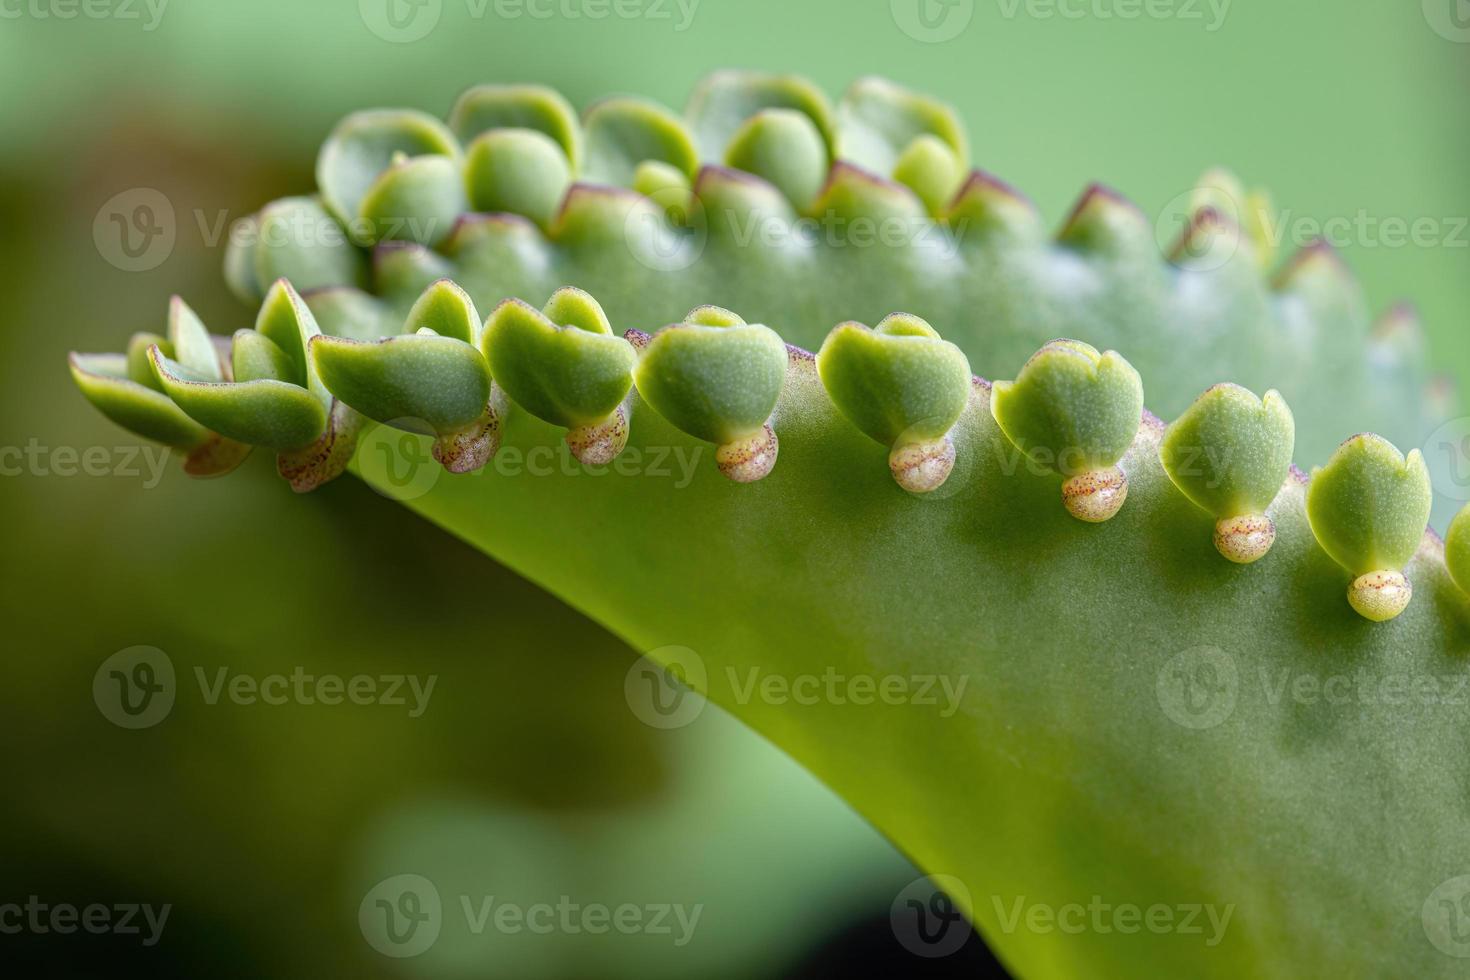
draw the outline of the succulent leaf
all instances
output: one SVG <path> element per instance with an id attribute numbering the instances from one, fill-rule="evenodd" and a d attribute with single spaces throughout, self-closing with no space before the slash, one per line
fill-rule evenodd
<path id="1" fill-rule="evenodd" d="M 311 339 L 320 334 L 320 329 L 310 309 L 293 287 L 283 280 L 274 284 L 269 291 L 257 317 L 255 331 L 272 342 L 285 354 L 290 366 L 290 375 L 280 379 L 304 388 L 313 387 L 314 375 L 308 354 L 308 345 Z"/>
<path id="2" fill-rule="evenodd" d="M 1142 263 L 1157 262 L 1157 247 L 1154 241 L 1154 231 L 1137 206 L 1110 189 L 1096 184 L 1088 188 L 1079 200 L 1057 236 L 1058 242 L 1081 252 L 1114 261 Z"/>
<path id="3" fill-rule="evenodd" d="M 173 348 L 166 338 L 155 333 L 140 332 L 133 335 L 129 340 L 126 352 L 125 372 L 123 376 L 127 379 L 156 391 L 162 390 L 152 370 L 148 349 L 153 346 L 159 346 L 168 356 L 173 356 Z M 111 364 L 111 355 L 94 355 L 98 359 L 92 362 L 96 366 Z"/>
<path id="4" fill-rule="evenodd" d="M 1470 640 L 1470 601 L 1451 584 L 1430 542 L 1409 564 L 1422 598 L 1390 626 L 1363 630 L 1340 606 L 1341 573 L 1318 547 L 1307 523 L 1304 486 L 1293 478 L 1277 500 L 1278 533 L 1272 561 L 1241 573 L 1201 556 L 1199 537 L 1210 520 L 1169 481 L 1158 460 L 1163 426 L 1148 418 L 1123 459 L 1133 479 L 1133 503 L 1109 525 L 1084 535 L 1048 501 L 1050 481 L 1010 467 L 982 385 L 952 435 L 971 468 L 955 473 L 947 494 L 928 504 L 885 489 L 887 478 L 871 467 L 870 442 L 827 400 L 811 359 L 793 355 L 778 410 L 784 446 L 778 493 L 741 494 L 736 508 L 719 480 L 700 472 L 688 486 L 636 478 L 601 480 L 594 495 L 578 479 L 444 481 L 409 505 L 531 577 L 567 593 L 646 648 L 676 635 L 698 650 L 707 667 L 709 696 L 782 741 L 887 831 L 903 838 L 924 866 L 960 876 L 975 899 L 960 906 L 1018 974 L 1285 976 L 1334 970 L 1452 977 L 1458 967 L 1426 941 L 1417 924 L 1426 895 L 1460 868 L 1452 840 L 1467 828 L 1459 787 L 1430 757 L 1449 759 L 1463 740 L 1463 712 L 1429 700 L 1353 701 L 1349 712 L 1273 694 L 1280 678 L 1350 676 L 1363 665 L 1374 678 L 1434 675 L 1450 691 L 1470 669 L 1454 652 Z M 841 676 L 909 676 L 917 671 L 970 682 L 953 716 L 919 706 L 802 705 L 739 697 L 740 679 L 772 662 L 796 673 L 829 666 Z M 1017 895 L 1098 895 L 1109 903 L 1207 905 L 1232 917 L 1211 947 L 1203 935 L 1040 932 L 1006 927 Z M 638 391 L 627 452 L 698 445 L 642 402 Z M 641 575 L 608 577 L 578 568 L 562 556 L 590 546 L 616 549 Z M 509 444 L 540 445 L 552 435 L 545 423 L 519 412 L 506 423 Z M 768 588 L 796 563 L 806 576 L 800 588 Z M 1309 753 L 1282 730 L 1324 735 Z M 733 577 L 751 590 L 732 614 Z M 1201 764 L 1226 777 L 1201 783 Z"/>
<path id="5" fill-rule="evenodd" d="M 1207 389 L 1184 414 L 1169 426 L 1159 447 L 1165 472 L 1184 495 L 1217 518 L 1217 545 L 1231 560 L 1258 560 L 1270 546 L 1270 521 L 1266 513 L 1289 474 L 1295 437 L 1294 419 L 1284 400 L 1274 389 L 1261 398 L 1237 385 L 1225 383 Z"/>
<path id="6" fill-rule="evenodd" d="M 597 302 L 579 290 L 563 290 L 554 295 L 541 312 L 519 301 L 506 301 L 493 312 L 486 324 L 483 347 L 493 377 L 513 401 L 544 421 L 569 429 L 603 422 L 619 407 L 631 387 L 635 352 L 623 337 L 614 336 Z"/>
<path id="7" fill-rule="evenodd" d="M 452 169 L 459 158 L 459 145 L 447 127 L 432 116 L 412 110 L 371 110 L 351 114 L 337 125 L 319 153 L 316 171 L 322 200 L 359 244 L 371 244 L 388 231 L 406 231 L 409 217 L 416 219 L 421 230 L 432 219 L 439 218 L 460 183 L 457 172 L 452 182 L 445 181 L 446 164 L 432 161 L 439 157 Z M 406 234 L 394 234 L 389 237 L 404 238 Z"/>
<path id="8" fill-rule="evenodd" d="M 1265 515 L 1232 515 L 1237 561 L 1274 525 L 1272 560 L 1244 570 L 1202 559 L 1207 518 L 1170 472 L 1163 427 L 1141 410 L 1140 372 L 1156 408 L 1202 421 L 1188 402 L 1219 373 L 1291 398 L 1303 455 L 1324 457 L 1342 430 L 1377 424 L 1405 445 L 1420 442 L 1449 402 L 1431 380 L 1419 344 L 1392 322 L 1372 333 L 1360 290 L 1327 246 L 1309 246 L 1267 283 L 1251 247 L 1161 261 L 1150 221 L 1115 193 L 1092 188 L 1054 239 L 1022 196 L 977 172 L 940 208 L 947 151 L 966 156 L 907 95 L 848 95 L 840 140 L 824 96 L 802 80 L 725 72 L 696 92 L 689 115 L 707 166 L 691 185 L 678 167 L 643 159 L 633 170 L 634 191 L 574 184 L 543 228 L 516 215 L 462 215 L 439 253 L 395 241 L 375 248 L 373 294 L 339 283 L 306 297 L 324 333 L 366 341 L 397 331 L 426 286 L 452 273 L 482 310 L 571 285 L 594 291 L 607 317 L 565 297 L 550 320 L 581 345 L 614 338 L 609 323 L 666 323 L 697 302 L 731 305 L 811 346 L 839 322 L 905 309 L 936 323 L 977 364 L 1012 364 L 1060 333 L 1132 353 L 1140 367 L 1076 341 L 1049 343 L 1012 384 L 971 381 L 957 422 L 912 459 L 890 454 L 894 474 L 945 472 L 945 491 L 920 504 L 874 471 L 873 447 L 814 358 L 719 308 L 701 308 L 653 337 L 630 331 L 636 383 L 601 425 L 563 434 L 582 459 L 672 451 L 693 458 L 710 441 L 726 477 L 758 480 L 783 453 L 781 476 L 749 494 L 700 469 L 681 484 L 631 478 L 443 481 L 410 505 L 649 649 L 674 638 L 699 648 L 717 682 L 709 692 L 826 778 L 927 869 L 967 875 L 974 895 L 1107 896 L 1111 902 L 1229 904 L 1236 923 L 1208 950 L 1181 934 L 1053 933 L 1008 928 L 999 903 L 957 901 L 1018 971 L 1113 975 L 1453 975 L 1455 967 L 1417 929 L 1425 896 L 1461 869 L 1451 842 L 1468 833 L 1459 784 L 1438 761 L 1463 756 L 1463 713 L 1430 700 L 1372 702 L 1324 713 L 1250 686 L 1252 679 L 1376 665 L 1453 684 L 1463 679 L 1470 607 L 1423 528 L 1429 492 L 1422 461 L 1360 436 L 1305 488 L 1288 478 Z M 294 315 L 295 332 L 258 327 L 304 381 L 199 382 L 171 336 L 152 348 L 163 386 L 188 406 L 218 388 L 221 420 L 250 422 L 259 385 L 289 388 L 330 413 L 320 435 L 278 462 L 297 490 L 328 479 L 350 454 L 357 415 L 314 382 L 316 353 L 337 342 L 310 338 Z M 817 658 L 853 676 L 930 673 L 972 680 L 975 691 L 948 717 L 827 704 L 799 710 L 740 697 L 719 679 L 756 668 L 808 669 Z M 581 131 L 569 106 L 545 89 L 476 89 L 455 107 L 454 128 L 464 142 L 505 129 L 536 129 L 557 141 L 577 174 Z M 804 112 L 827 145 L 826 183 L 806 212 L 840 220 L 810 236 L 769 165 L 811 138 L 761 129 L 774 148 L 751 154 L 752 118 L 772 109 Z M 495 384 L 481 416 L 434 451 L 455 472 L 483 466 L 501 440 L 540 446 L 561 434 L 533 411 L 505 412 Z M 1057 481 L 1013 464 L 1020 447 L 1085 445 L 1081 472 L 1052 459 L 1073 515 L 1112 523 L 1085 532 L 1048 502 Z M 77 379 L 90 398 L 157 399 L 114 354 Z M 404 157 L 453 158 L 413 146 L 359 154 L 362 196 Z M 1189 243 L 1241 235 L 1204 199 L 1194 201 Z M 591 548 L 618 555 L 640 574 L 613 577 L 564 557 Z M 246 374 L 281 372 L 283 361 L 252 338 L 238 358 Z M 223 377 L 214 341 L 200 325 L 183 348 Z M 1239 499 L 1263 500 L 1273 459 L 1237 480 Z M 1344 557 L 1355 560 L 1348 601 L 1369 619 L 1398 621 L 1370 629 L 1341 608 Z M 1222 676 L 1235 681 L 1201 720 L 1194 696 Z M 382 367 L 343 357 L 343 392 Z M 249 296 L 263 285 L 236 255 L 226 261 Z M 854 246 L 859 221 L 904 232 Z M 374 350 L 421 342 L 470 345 L 418 331 Z M 629 233 L 647 215 L 658 219 L 646 241 Z M 442 386 L 456 368 L 423 367 Z M 893 340 L 933 340 L 915 327 Z"/>
<path id="9" fill-rule="evenodd" d="M 699 315 L 704 322 L 682 322 L 657 331 L 639 353 L 635 373 L 637 387 L 643 398 L 676 427 L 700 439 L 722 446 L 757 434 L 769 419 L 779 398 L 788 360 L 785 345 L 777 333 L 764 325 L 722 322 L 724 318 L 705 309 Z"/>
<path id="10" fill-rule="evenodd" d="M 948 185 L 933 184 L 931 195 L 946 202 L 952 197 L 969 165 L 968 141 L 963 128 L 950 106 L 910 91 L 879 77 L 857 79 L 845 94 L 838 107 L 839 144 L 843 158 L 882 177 L 895 176 L 902 161 L 907 171 L 926 170 L 931 180 L 943 173 Z M 922 168 L 915 167 L 914 152 L 930 158 Z"/>
<path id="11" fill-rule="evenodd" d="M 934 136 L 926 134 L 916 138 L 900 156 L 893 168 L 893 178 L 913 190 L 925 204 L 931 215 L 941 215 L 960 189 L 965 177 L 965 168 L 953 149 Z"/>
<path id="12" fill-rule="evenodd" d="M 232 342 L 232 367 L 233 381 L 246 382 L 257 380 L 273 380 L 293 382 L 297 375 L 297 367 L 286 353 L 271 339 L 254 330 L 239 330 L 234 336 Z"/>
<path id="13" fill-rule="evenodd" d="M 666 213 L 676 222 L 683 223 L 693 207 L 692 182 L 684 172 L 664 162 L 653 160 L 645 160 L 639 164 L 634 173 L 632 187 L 638 193 L 663 206 Z"/>
<path id="14" fill-rule="evenodd" d="M 921 318 L 893 313 L 872 329 L 857 323 L 840 324 L 827 338 L 817 356 L 818 375 L 835 405 L 851 422 L 876 441 L 892 449 L 889 463 L 900 485 L 913 492 L 930 492 L 944 483 L 951 473 L 956 452 L 948 434 L 969 402 L 971 377 L 968 361 L 957 347 L 940 339 L 938 333 Z"/>
<path id="15" fill-rule="evenodd" d="M 831 169 L 827 181 L 813 209 L 820 214 L 837 218 L 857 226 L 858 221 L 874 227 L 885 226 L 896 228 L 903 234 L 907 228 L 916 227 L 927 217 L 922 200 L 907 186 L 880 178 L 840 161 Z M 858 249 L 864 248 L 859 238 Z"/>
<path id="16" fill-rule="evenodd" d="M 812 203 L 825 184 L 830 164 L 826 142 L 809 115 L 790 109 L 767 109 L 752 115 L 732 138 L 723 159 L 726 165 L 759 176 L 773 184 L 797 209 L 804 209 Z"/>
<path id="17" fill-rule="evenodd" d="M 423 156 L 397 160 L 385 170 L 363 197 L 360 204 L 361 234 L 364 244 L 388 240 L 409 241 L 432 246 L 439 243 L 451 233 L 459 216 L 466 208 L 464 182 L 458 160 L 445 156 Z"/>
<path id="18" fill-rule="evenodd" d="M 319 332 L 350 339 L 365 340 L 376 340 L 396 333 L 402 324 L 402 313 L 367 292 L 347 287 L 335 287 L 313 292 L 302 297 L 318 325 Z"/>
<path id="19" fill-rule="evenodd" d="M 801 112 L 808 116 L 826 144 L 829 157 L 836 158 L 836 122 L 827 95 L 800 76 L 732 70 L 723 70 L 708 75 L 693 92 L 686 112 L 704 159 L 711 162 L 722 161 L 727 148 L 749 119 L 764 110 L 787 109 Z"/>
<path id="20" fill-rule="evenodd" d="M 561 148 L 572 170 L 576 171 L 582 164 L 582 135 L 576 112 L 561 94 L 546 86 L 521 84 L 517 85 L 481 85 L 470 88 L 456 101 L 449 118 L 450 127 L 461 143 L 467 145 L 484 133 L 500 129 L 526 129 L 538 131 L 553 139 Z"/>
<path id="21" fill-rule="evenodd" d="M 1470 505 L 1466 505 L 1455 517 L 1449 525 L 1444 544 L 1446 566 L 1455 583 L 1465 592 L 1470 593 Z"/>
<path id="22" fill-rule="evenodd" d="M 1433 492 L 1420 450 L 1411 450 L 1406 456 L 1389 442 L 1373 434 L 1359 434 L 1345 441 L 1324 466 L 1314 469 L 1307 497 L 1307 506 L 1313 532 L 1325 552 L 1356 577 L 1380 570 L 1402 571 L 1420 546 L 1428 521 Z"/>
<path id="23" fill-rule="evenodd" d="M 890 447 L 903 440 L 920 441 L 941 438 L 951 429 L 968 402 L 971 376 L 967 358 L 956 346 L 940 339 L 939 334 L 922 319 L 895 313 L 871 329 L 859 323 L 842 324 L 833 330 L 817 355 L 817 367 L 824 385 L 841 413 L 877 442 Z"/>
<path id="24" fill-rule="evenodd" d="M 465 177 L 470 208 L 484 212 L 507 212 L 525 215 L 543 226 L 549 225 L 572 181 L 570 165 L 562 146 L 543 133 L 528 129 L 498 129 L 486 132 L 471 143 L 467 152 Z"/>
<path id="25" fill-rule="evenodd" d="M 170 302 L 168 317 L 167 334 L 170 355 L 194 375 L 203 380 L 220 380 L 223 376 L 217 351 L 210 333 L 192 309 L 179 296 L 173 296 Z"/>
<path id="26" fill-rule="evenodd" d="M 1203 174 L 1191 197 L 1191 210 L 1196 216 L 1207 211 L 1213 212 L 1242 231 L 1245 241 L 1249 242 L 1262 268 L 1270 268 L 1274 263 L 1277 254 L 1275 222 L 1269 195 L 1259 190 L 1247 191 L 1237 176 L 1222 168 L 1215 168 Z"/>
<path id="27" fill-rule="evenodd" d="M 590 182 L 632 187 L 637 167 L 646 160 L 663 163 L 692 179 L 699 166 L 699 155 L 682 119 L 660 105 L 647 100 L 628 97 L 617 97 L 600 102 L 589 109 L 584 122 L 586 159 L 582 176 Z"/>
<path id="28" fill-rule="evenodd" d="M 492 389 L 489 370 L 478 347 L 481 324 L 472 300 L 456 284 L 443 279 L 430 285 L 408 313 L 403 334 L 371 342 L 321 335 L 310 338 L 309 355 L 323 385 L 337 399 L 368 418 L 402 429 L 437 436 L 435 454 L 454 469 L 487 462 L 497 445 L 498 415 L 490 406 Z"/>
<path id="29" fill-rule="evenodd" d="M 152 351 L 154 368 L 166 394 L 196 422 L 235 441 L 267 447 L 280 452 L 298 450 L 316 441 L 327 426 L 327 410 L 321 401 L 301 386 L 282 380 L 257 380 L 235 383 L 205 380 L 155 347 Z"/>
<path id="30" fill-rule="evenodd" d="M 1069 477 L 1115 465 L 1131 445 L 1143 412 L 1143 390 L 1137 371 L 1116 351 L 1100 353 L 1088 344 L 1072 340 L 1051 341 L 1029 359 L 1014 382 L 995 382 L 991 406 L 1001 430 L 1016 447 L 1041 466 Z"/>
<path id="31" fill-rule="evenodd" d="M 89 402 L 109 419 L 131 432 L 158 443 L 183 450 L 189 450 L 204 444 L 212 434 L 188 416 L 171 400 L 153 385 L 145 387 L 129 378 L 127 361 L 121 354 L 73 354 L 69 355 L 72 378 Z"/>
<path id="32" fill-rule="evenodd" d="M 1022 246 L 1040 241 L 1044 233 L 1043 224 L 1034 204 L 1010 186 L 990 175 L 979 171 L 973 171 L 943 213 L 943 219 L 961 244 L 1011 240 L 1013 244 Z"/>
<path id="33" fill-rule="evenodd" d="M 368 279 L 368 261 L 318 199 L 311 197 L 292 197 L 270 203 L 257 214 L 243 219 L 232 230 L 225 259 L 226 277 L 236 295 L 254 304 L 262 299 L 269 284 L 282 278 L 290 280 L 299 290 L 308 291 L 337 286 L 365 287 Z"/>
<path id="34" fill-rule="evenodd" d="M 478 345 L 482 328 L 481 320 L 472 299 L 455 283 L 447 279 L 441 279 L 428 287 L 409 311 L 403 330 L 404 334 L 415 334 L 426 330 L 443 337 L 458 340 L 471 345 Z"/>
<path id="35" fill-rule="evenodd" d="M 416 423 L 427 426 L 433 434 L 449 434 L 469 426 L 482 416 L 490 396 L 490 374 L 477 348 L 461 340 L 424 333 L 391 337 L 373 343 L 322 336 L 312 340 L 311 353 L 323 383 L 338 399 L 372 420 L 416 431 Z"/>

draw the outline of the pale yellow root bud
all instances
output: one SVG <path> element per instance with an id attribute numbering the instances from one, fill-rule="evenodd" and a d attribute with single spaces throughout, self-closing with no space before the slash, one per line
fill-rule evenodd
<path id="1" fill-rule="evenodd" d="M 572 455 L 584 464 L 591 466 L 609 465 L 623 450 L 628 440 L 629 430 L 627 415 L 623 407 L 619 406 L 610 416 L 598 423 L 569 429 L 564 439 Z"/>
<path id="2" fill-rule="evenodd" d="M 1237 564 L 1247 564 L 1257 561 L 1269 551 L 1275 539 L 1276 531 L 1274 522 L 1266 515 L 1243 515 L 1223 519 L 1217 522 L 1214 531 L 1214 544 L 1222 556 Z"/>
<path id="3" fill-rule="evenodd" d="M 895 479 L 902 488 L 913 493 L 926 493 L 937 489 L 944 484 L 953 469 L 956 458 L 956 449 L 950 438 L 946 436 L 936 441 L 901 444 L 895 447 L 889 455 L 889 465 Z"/>
<path id="4" fill-rule="evenodd" d="M 1382 622 L 1393 619 L 1406 609 L 1412 596 L 1412 588 L 1406 577 L 1400 571 L 1382 570 L 1363 574 L 1353 582 L 1348 591 L 1348 599 L 1353 608 L 1366 619 L 1375 622 Z"/>
<path id="5" fill-rule="evenodd" d="M 768 423 L 755 435 L 716 447 L 716 461 L 720 472 L 735 482 L 748 483 L 757 481 L 769 474 L 776 462 L 779 447 L 778 438 Z"/>
<path id="6" fill-rule="evenodd" d="M 1126 500 L 1128 489 L 1127 476 L 1118 466 L 1080 474 L 1065 481 L 1062 487 L 1063 501 L 1068 511 L 1077 519 L 1093 523 L 1105 522 L 1116 515 Z"/>

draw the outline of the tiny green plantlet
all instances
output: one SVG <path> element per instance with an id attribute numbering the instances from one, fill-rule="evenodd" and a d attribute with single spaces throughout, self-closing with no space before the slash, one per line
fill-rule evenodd
<path id="1" fill-rule="evenodd" d="M 777 333 L 764 325 L 748 324 L 736 314 L 714 307 L 695 308 L 683 322 L 665 327 L 640 345 L 635 377 L 641 397 L 681 431 L 716 445 L 716 461 L 721 472 L 737 483 L 760 481 L 773 470 L 780 443 L 769 421 L 780 397 L 788 359 L 786 346 Z"/>
<path id="2" fill-rule="evenodd" d="M 968 361 L 957 346 L 941 340 L 938 333 L 921 318 L 893 313 L 871 330 L 859 323 L 841 324 L 829 334 L 817 356 L 817 369 L 828 394 L 842 414 L 874 440 L 890 448 L 889 465 L 898 484 L 908 491 L 922 493 L 938 489 L 949 478 L 957 454 L 949 433 L 968 403 L 972 381 Z"/>
<path id="3" fill-rule="evenodd" d="M 230 377 L 203 353 L 206 343 L 203 325 L 179 302 L 171 313 L 171 341 L 176 357 L 169 357 L 157 343 L 147 349 L 153 373 L 163 392 L 193 420 L 241 444 L 265 447 L 277 453 L 279 473 L 299 492 L 307 492 L 341 474 L 352 456 L 362 417 L 337 399 L 324 387 L 309 356 L 309 343 L 321 333 L 313 314 L 293 287 L 283 279 L 269 289 L 252 330 L 240 330 L 233 339 Z"/>
<path id="4" fill-rule="evenodd" d="M 1102 353 L 1080 340 L 1056 340 L 1047 344 L 1027 361 L 1015 382 L 996 382 L 990 404 L 998 425 L 1015 447 L 1041 466 L 1064 477 L 1062 495 L 1065 506 L 1075 518 L 1098 524 L 1115 516 L 1128 495 L 1128 476 L 1117 464 L 1131 446 L 1143 413 L 1143 387 L 1137 371 L 1116 351 Z"/>
<path id="5" fill-rule="evenodd" d="M 632 371 L 637 355 L 624 338 L 614 336 L 604 311 L 591 296 L 578 289 L 564 288 L 553 295 L 541 312 L 513 299 L 500 305 L 487 321 L 482 342 L 491 375 L 515 403 L 542 420 L 568 429 L 565 440 L 576 459 L 591 466 L 610 463 L 625 447 L 628 434 L 628 418 L 624 401 L 632 386 Z"/>
<path id="6" fill-rule="evenodd" d="M 1385 440 L 1373 434 L 1361 434 L 1344 441 L 1325 466 L 1314 471 L 1307 499 L 1307 511 L 1313 530 L 1325 551 L 1355 577 L 1348 589 L 1349 603 L 1364 617 L 1379 623 L 1400 615 L 1410 602 L 1413 587 L 1402 571 L 1420 548 L 1433 501 L 1429 473 L 1417 448 L 1406 456 Z"/>
<path id="7" fill-rule="evenodd" d="M 1470 674 L 1470 516 L 1455 519 L 1445 546 L 1427 529 L 1429 481 L 1417 446 L 1454 408 L 1430 375 L 1417 322 L 1403 307 L 1373 323 L 1358 286 L 1329 247 L 1313 244 L 1277 267 L 1260 197 L 1220 171 L 1200 182 L 1182 237 L 1160 256 L 1151 220 L 1113 191 L 1091 187 L 1054 234 L 1019 191 L 973 167 L 962 125 L 943 103 L 867 78 L 837 102 L 796 77 L 721 71 L 699 86 L 682 115 L 635 98 L 596 103 L 582 118 L 550 88 L 479 85 L 456 102 L 446 125 L 414 109 L 354 114 L 322 147 L 316 193 L 267 204 L 234 234 L 224 268 L 232 290 L 260 310 L 254 329 L 215 338 L 176 300 L 165 336 L 135 335 L 124 354 L 72 355 L 75 383 L 110 420 L 176 449 L 199 476 L 226 471 L 254 444 L 273 450 L 297 490 L 350 471 L 570 602 L 642 650 L 696 649 L 708 676 L 695 685 L 813 769 L 928 871 L 964 881 L 954 901 L 1020 976 L 1458 975 L 1434 898 L 1469 872 L 1470 818 L 1456 767 L 1466 748 L 1460 691 Z M 885 680 L 921 675 L 963 688 L 952 709 L 831 699 L 809 706 L 755 696 L 739 680 L 762 671 Z M 1209 907 L 1229 920 L 1209 942 L 1197 930 L 1017 928 L 1016 900 L 1066 906 L 1096 897 L 1111 907 Z M 378 424 L 411 431 L 437 458 L 416 496 L 404 497 L 371 452 L 349 462 L 354 437 Z M 1434 681 L 1446 696 L 1319 703 L 1302 700 L 1300 680 L 1337 681 L 1337 672 Z M 512 475 L 491 458 L 565 449 L 566 465 Z M 686 481 L 660 478 L 661 460 L 698 458 L 713 445 L 718 466 L 692 466 Z M 1328 459 L 1309 481 L 1290 462 Z"/>
<path id="8" fill-rule="evenodd" d="M 1272 389 L 1261 399 L 1240 386 L 1226 383 L 1211 387 L 1181 416 L 1168 427 L 1159 450 L 1166 474 L 1185 496 L 1218 519 L 1214 531 L 1214 544 L 1224 558 L 1245 565 L 1265 556 L 1275 539 L 1275 525 L 1267 511 L 1289 475 L 1295 438 L 1295 422 L 1282 396 Z"/>
<path id="9" fill-rule="evenodd" d="M 472 300 L 454 283 L 443 279 L 431 285 L 409 311 L 402 334 L 373 341 L 316 334 L 309 342 L 310 359 L 323 383 L 346 405 L 372 421 L 435 437 L 432 455 L 451 472 L 474 472 L 491 460 L 499 445 L 500 414 L 493 399 L 491 378 L 478 348 L 483 327 Z"/>

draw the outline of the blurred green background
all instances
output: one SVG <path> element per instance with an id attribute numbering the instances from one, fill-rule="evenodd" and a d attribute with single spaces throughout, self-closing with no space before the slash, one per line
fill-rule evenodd
<path id="1" fill-rule="evenodd" d="M 707 70 L 730 66 L 802 71 L 834 94 L 858 74 L 878 73 L 953 101 L 969 127 L 976 164 L 1023 188 L 1057 221 L 1088 181 L 1109 182 L 1160 218 L 1209 165 L 1224 164 L 1274 193 L 1286 242 L 1328 225 L 1377 307 L 1407 296 L 1421 307 L 1437 367 L 1457 379 L 1470 374 L 1470 140 L 1463 107 L 1470 74 L 1470 10 L 1463 1 L 957 0 L 620 0 L 250 0 L 0 0 L 0 264 L 9 298 L 0 348 L 0 451 L 0 516 L 8 668 L 1 689 L 0 901 L 171 903 L 173 914 L 156 947 L 117 935 L 0 934 L 0 960 L 61 976 L 119 963 L 162 976 L 817 976 L 851 959 L 959 972 L 980 960 L 909 961 L 887 928 L 887 906 L 917 872 L 842 803 L 768 744 L 710 706 L 687 728 L 659 731 L 637 720 L 622 693 L 635 653 L 547 595 L 349 479 L 295 500 L 261 456 L 231 479 L 194 485 L 171 466 L 160 482 L 119 471 L 131 439 L 90 411 L 65 376 L 66 350 L 115 350 L 131 330 L 162 328 L 166 296 L 183 293 L 218 334 L 249 323 L 220 280 L 224 227 L 272 198 L 309 189 L 315 147 L 340 115 L 373 104 L 446 111 L 459 90 L 477 81 L 551 82 L 579 106 L 616 91 L 648 95 L 676 107 Z M 703 905 L 691 942 L 648 936 L 454 936 L 413 961 L 379 957 L 358 932 L 357 905 L 376 880 L 406 871 L 432 876 L 448 895 Z M 384 706 L 207 704 L 193 677 L 223 667 L 235 673 L 437 674 L 435 695 L 421 718 Z M 178 703 L 158 727 L 127 732 L 105 719 L 92 700 L 93 673 L 111 653 L 140 643 L 164 649 L 180 676 Z M 94 226 L 109 199 L 141 187 L 160 190 L 174 209 L 175 243 L 152 269 L 124 272 L 94 242 Z M 67 452 L 106 448 L 109 476 L 67 475 Z M 1397 244 L 1392 227 L 1419 221 L 1432 240 Z"/>

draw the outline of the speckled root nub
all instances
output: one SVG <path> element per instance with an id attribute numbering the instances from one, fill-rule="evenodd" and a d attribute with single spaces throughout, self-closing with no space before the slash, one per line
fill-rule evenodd
<path id="1" fill-rule="evenodd" d="M 487 465 L 497 452 L 501 443 L 500 421 L 496 412 L 488 406 L 486 412 L 468 428 L 439 436 L 435 441 L 432 450 L 433 457 L 450 473 L 467 473 L 476 471 Z"/>
<path id="2" fill-rule="evenodd" d="M 213 436 L 185 455 L 184 470 L 190 477 L 205 478 L 227 474 L 237 468 L 251 450 L 250 446 L 217 436 Z"/>
<path id="3" fill-rule="evenodd" d="M 956 449 L 949 436 L 936 441 L 903 444 L 895 447 L 889 455 L 889 465 L 895 479 L 902 488 L 912 493 L 926 493 L 937 489 L 945 483 L 953 469 L 956 458 Z"/>
<path id="4" fill-rule="evenodd" d="M 353 456 L 362 422 L 362 417 L 340 402 L 334 402 L 325 431 L 317 441 L 302 449 L 277 454 L 277 472 L 287 481 L 295 493 L 308 493 L 329 482 L 345 471 Z"/>
<path id="5" fill-rule="evenodd" d="M 1118 466 L 1080 474 L 1065 481 L 1062 487 L 1063 501 L 1069 513 L 1077 519 L 1092 523 L 1099 523 L 1109 520 L 1120 510 L 1126 500 L 1128 489 L 1127 476 Z"/>
<path id="6" fill-rule="evenodd" d="M 1412 587 L 1405 575 L 1398 571 L 1382 570 L 1365 574 L 1354 580 L 1348 591 L 1348 599 L 1353 609 L 1365 618 L 1375 622 L 1384 622 L 1396 617 L 1406 609 L 1412 597 Z"/>
<path id="7" fill-rule="evenodd" d="M 779 448 L 779 442 L 771 426 L 767 424 L 758 432 L 752 436 L 719 446 L 716 450 L 716 461 L 721 474 L 738 483 L 750 483 L 760 480 L 770 473 L 775 464 Z"/>
<path id="8" fill-rule="evenodd" d="M 574 457 L 584 464 L 591 466 L 598 466 L 610 464 L 625 448 L 629 435 L 629 426 L 626 410 L 620 405 L 610 416 L 598 423 L 571 428 L 566 432 L 565 441 Z"/>
<path id="9" fill-rule="evenodd" d="M 1273 520 L 1264 515 L 1244 515 L 1222 519 L 1216 523 L 1213 537 L 1215 546 L 1221 555 L 1234 563 L 1247 564 L 1257 561 L 1269 551 L 1275 540 L 1276 530 Z"/>

